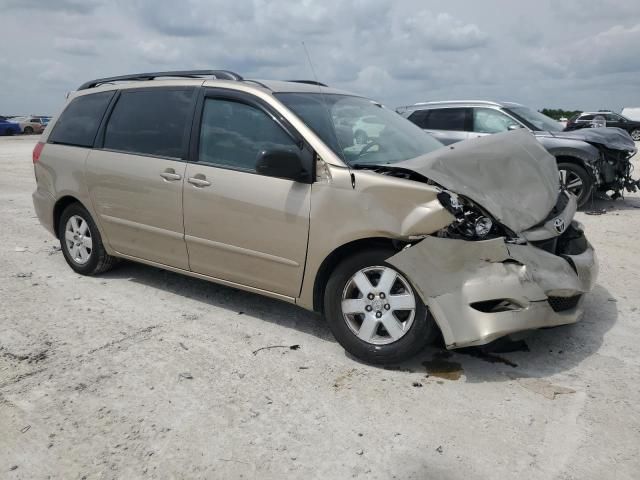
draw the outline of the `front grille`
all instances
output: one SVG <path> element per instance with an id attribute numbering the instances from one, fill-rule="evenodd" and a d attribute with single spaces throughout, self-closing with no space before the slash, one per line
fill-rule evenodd
<path id="1" fill-rule="evenodd" d="M 548 297 L 548 302 L 552 309 L 556 312 L 560 312 L 572 309 L 576 307 L 582 295 L 576 295 L 571 297 L 560 297 L 552 296 Z"/>
<path id="2" fill-rule="evenodd" d="M 578 255 L 587 250 L 588 244 L 585 236 L 583 232 L 575 228 L 572 223 L 560 236 L 541 241 L 535 241 L 530 243 L 537 247 L 555 255 Z"/>

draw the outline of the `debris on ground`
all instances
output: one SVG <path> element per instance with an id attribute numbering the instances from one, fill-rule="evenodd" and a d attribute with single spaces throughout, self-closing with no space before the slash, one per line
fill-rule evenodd
<path id="1" fill-rule="evenodd" d="M 576 391 L 570 388 L 556 385 L 544 379 L 530 378 L 517 378 L 517 382 L 524 388 L 528 390 L 541 395 L 551 400 L 555 399 L 556 395 L 576 393 L 574 392 Z"/>
<path id="2" fill-rule="evenodd" d="M 14 248 L 14 251 L 17 252 L 26 252 L 27 250 L 27 248 L 26 247 L 22 247 L 18 246 Z"/>
<path id="3" fill-rule="evenodd" d="M 194 378 L 193 377 L 191 373 L 187 372 L 184 372 L 179 374 L 179 379 L 186 379 L 190 380 Z"/>
<path id="4" fill-rule="evenodd" d="M 296 350 L 300 349 L 300 345 L 294 344 L 296 345 L 285 346 L 287 345 L 277 345 L 262 347 L 252 352 L 254 356 L 255 355 L 259 352 L 263 350 L 273 349 L 280 348 L 288 349 L 292 350 Z"/>
<path id="5" fill-rule="evenodd" d="M 189 350 L 184 343 L 180 342 L 179 341 L 179 345 L 185 350 Z"/>
<path id="6" fill-rule="evenodd" d="M 413 387 L 417 387 L 418 388 L 423 387 L 423 384 L 419 382 L 413 382 L 412 385 Z"/>
<path id="7" fill-rule="evenodd" d="M 361 449 L 360 449 L 356 451 L 356 454 L 361 456 L 362 454 L 363 456 L 364 451 Z"/>
<path id="8" fill-rule="evenodd" d="M 16 278 L 31 278 L 33 274 L 31 273 L 33 272 L 20 272 L 15 275 Z"/>
<path id="9" fill-rule="evenodd" d="M 443 448 L 441 445 L 439 446 L 434 450 L 440 454 L 444 453 L 443 452 Z"/>

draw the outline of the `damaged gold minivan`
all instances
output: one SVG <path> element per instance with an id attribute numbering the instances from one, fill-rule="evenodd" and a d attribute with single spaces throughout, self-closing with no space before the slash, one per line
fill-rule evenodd
<path id="1" fill-rule="evenodd" d="M 583 294 L 591 289 L 597 276 L 597 260 L 580 224 L 574 220 L 576 197 L 560 190 L 555 161 L 531 134 L 523 130 L 489 136 L 445 147 L 410 122 L 374 101 L 311 82 L 246 80 L 229 70 L 149 73 L 93 80 L 72 94 L 62 114 L 49 125 L 33 152 L 37 188 L 32 197 L 40 222 L 60 240 L 65 259 L 74 271 L 88 275 L 102 273 L 122 257 L 287 301 L 323 313 L 335 337 L 348 352 L 368 362 L 389 363 L 410 357 L 441 331 L 448 348 L 485 344 L 515 332 L 572 323 L 579 319 Z"/>

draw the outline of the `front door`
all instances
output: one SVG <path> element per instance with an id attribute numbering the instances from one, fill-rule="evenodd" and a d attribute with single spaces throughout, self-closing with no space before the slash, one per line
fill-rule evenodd
<path id="1" fill-rule="evenodd" d="M 256 161 L 261 151 L 272 149 L 280 150 L 297 149 L 311 162 L 312 156 L 292 134 L 269 108 L 250 95 L 209 92 L 202 101 L 200 127 L 197 140 L 194 144 L 192 158 L 186 169 L 183 201 L 185 234 L 191 270 L 205 275 L 291 297 L 299 295 L 305 263 L 309 223 L 311 185 L 281 178 L 269 177 L 256 173 Z"/>
<path id="2" fill-rule="evenodd" d="M 188 137 L 195 104 L 195 89 L 157 87 L 137 90 L 123 90 L 118 97 L 104 129 L 104 139 L 99 142 L 99 147 L 91 151 L 87 159 L 86 180 L 91 200 L 110 245 L 119 253 L 183 269 L 188 269 L 188 258 L 184 238 L 182 194 L 188 148 Z"/>
<path id="3" fill-rule="evenodd" d="M 513 129 L 521 128 L 523 126 L 505 114 L 495 109 L 489 108 L 475 107 L 473 110 L 473 130 L 472 137 L 479 137 L 491 134 L 506 132 Z"/>

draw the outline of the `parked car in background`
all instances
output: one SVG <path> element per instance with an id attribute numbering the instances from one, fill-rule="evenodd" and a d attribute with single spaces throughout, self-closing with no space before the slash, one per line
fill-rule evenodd
<path id="1" fill-rule="evenodd" d="M 0 135 L 8 135 L 6 136 L 14 135 L 20 133 L 21 129 L 19 124 L 11 120 L 9 120 L 4 117 L 0 117 Z"/>
<path id="2" fill-rule="evenodd" d="M 624 131 L 614 128 L 585 129 L 572 132 L 564 131 L 561 124 L 537 111 L 516 103 L 508 102 L 473 101 L 450 101 L 421 103 L 397 108 L 398 112 L 445 144 L 450 144 L 472 138 L 523 128 L 531 131 L 547 150 L 556 158 L 562 185 L 577 196 L 579 206 L 584 205 L 596 190 L 605 193 L 611 191 L 613 199 L 619 197 L 625 189 L 632 192 L 640 188 L 640 184 L 632 178 L 632 166 L 629 159 L 638 151 L 631 137 Z"/>
<path id="3" fill-rule="evenodd" d="M 598 120 L 602 119 L 607 127 L 613 127 L 620 128 L 626 131 L 630 134 L 634 141 L 640 141 L 640 121 L 631 120 L 619 114 L 611 112 L 584 112 L 574 116 L 567 122 L 565 130 L 568 131 L 584 128 L 590 128 L 594 126 L 594 123 L 598 125 Z"/>
<path id="4" fill-rule="evenodd" d="M 46 126 L 46 125 L 40 117 L 28 116 L 30 117 L 18 117 L 11 119 L 20 125 L 20 132 L 24 134 L 38 134 L 42 133 Z"/>
<path id="5" fill-rule="evenodd" d="M 413 355 L 441 331 L 448 348 L 485 344 L 514 332 L 577 322 L 581 314 L 584 294 L 593 288 L 599 266 L 580 224 L 574 221 L 576 197 L 560 190 L 555 159 L 529 134 L 523 130 L 470 141 L 452 150 L 382 105 L 366 98 L 309 82 L 248 81 L 228 70 L 149 73 L 93 80 L 82 85 L 45 132 L 32 153 L 37 187 L 32 197 L 40 222 L 59 239 L 66 263 L 79 274 L 94 275 L 113 267 L 117 258 L 125 258 L 283 300 L 323 313 L 336 339 L 350 354 L 373 363 L 393 363 Z M 349 128 L 363 119 L 382 126 L 376 139 L 360 146 Z"/>
<path id="6" fill-rule="evenodd" d="M 633 121 L 640 121 L 640 107 L 624 107 L 621 112 L 621 116 Z"/>

